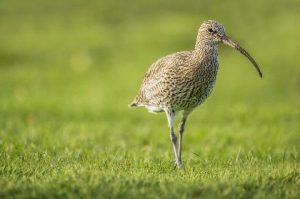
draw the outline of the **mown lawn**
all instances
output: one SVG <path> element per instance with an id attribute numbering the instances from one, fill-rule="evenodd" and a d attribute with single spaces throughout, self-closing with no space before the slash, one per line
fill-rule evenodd
<path id="1" fill-rule="evenodd" d="M 300 198 L 300 122 L 299 17 L 299 1 L 238 1 L 215 2 L 211 1 L 136 1 L 49 1 L 12 1 L 4 0 L 0 5 L 0 198 L 231 198 Z M 206 103 L 197 109 L 188 120 L 183 146 L 183 169 L 175 169 L 165 114 L 153 115 L 142 109 L 128 109 L 127 104 L 131 102 L 148 67 L 155 59 L 173 52 L 193 48 L 198 25 L 205 19 L 215 19 L 223 23 L 229 35 L 249 51 L 262 68 L 265 78 L 260 79 L 248 61 L 234 50 L 220 46 L 220 70 L 215 90 Z"/>

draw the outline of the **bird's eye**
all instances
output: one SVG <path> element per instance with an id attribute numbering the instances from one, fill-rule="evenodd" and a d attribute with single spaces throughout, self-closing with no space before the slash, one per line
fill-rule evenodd
<path id="1" fill-rule="evenodd" d="M 209 32 L 213 32 L 212 28 L 209 28 L 208 30 Z"/>

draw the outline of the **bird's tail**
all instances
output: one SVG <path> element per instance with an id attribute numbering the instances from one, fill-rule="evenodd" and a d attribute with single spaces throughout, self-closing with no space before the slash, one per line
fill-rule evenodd
<path id="1" fill-rule="evenodd" d="M 127 106 L 130 108 L 138 107 L 138 103 L 135 101 L 134 101 Z"/>

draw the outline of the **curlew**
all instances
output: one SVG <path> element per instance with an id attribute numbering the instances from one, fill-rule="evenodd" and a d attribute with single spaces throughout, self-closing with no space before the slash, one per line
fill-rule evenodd
<path id="1" fill-rule="evenodd" d="M 175 156 L 175 163 L 179 168 L 181 164 L 182 144 L 183 135 L 186 122 L 189 115 L 194 109 L 205 101 L 212 91 L 215 84 L 218 70 L 218 44 L 222 43 L 231 47 L 237 50 L 249 59 L 256 69 L 262 78 L 262 73 L 257 64 L 247 51 L 229 38 L 225 33 L 224 26 L 216 21 L 212 20 L 208 20 L 203 22 L 198 30 L 195 47 L 193 51 L 183 51 L 172 54 L 159 59 L 151 65 L 145 75 L 144 79 L 137 95 L 128 107 L 139 107 L 143 106 L 147 108 L 149 112 L 165 112 L 168 122 L 170 136 Z M 179 143 L 177 143 L 177 138 L 173 127 L 176 114 L 182 111 L 182 118 L 179 127 Z"/>

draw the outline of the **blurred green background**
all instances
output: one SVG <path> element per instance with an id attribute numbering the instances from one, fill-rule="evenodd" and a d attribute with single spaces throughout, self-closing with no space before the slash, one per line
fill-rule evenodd
<path id="1" fill-rule="evenodd" d="M 97 196 L 120 197 L 136 197 L 143 193 L 150 197 L 191 197 L 199 195 L 210 197 L 236 197 L 299 196 L 299 168 L 300 78 L 299 64 L 300 40 L 300 1 L 274 0 L 218 1 L 142 0 L 116 1 L 95 0 L 83 1 L 75 0 L 53 1 L 30 0 L 26 1 L 2 0 L 0 4 L 0 185 L 0 196 L 5 197 L 17 196 L 22 197 L 93 197 Z M 191 115 L 186 130 L 183 155 L 185 170 L 178 173 L 173 170 L 171 148 L 165 114 L 153 115 L 142 109 L 127 109 L 128 105 L 136 94 L 147 68 L 158 58 L 174 52 L 193 49 L 197 31 L 201 23 L 208 19 L 215 19 L 224 25 L 229 36 L 250 52 L 262 69 L 265 78 L 260 79 L 248 60 L 232 49 L 220 45 L 219 52 L 220 69 L 214 92 L 207 101 Z"/>

